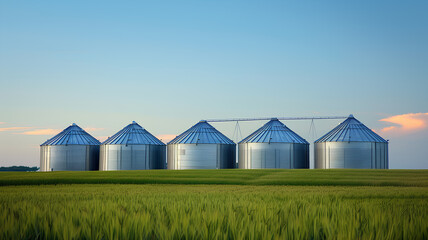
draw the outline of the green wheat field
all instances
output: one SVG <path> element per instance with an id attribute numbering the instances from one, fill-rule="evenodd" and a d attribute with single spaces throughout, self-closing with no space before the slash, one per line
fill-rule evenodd
<path id="1" fill-rule="evenodd" d="M 0 239 L 291 239 L 428 239 L 428 170 L 233 170 L 169 170 L 94 172 L 56 172 L 0 173 Z"/>

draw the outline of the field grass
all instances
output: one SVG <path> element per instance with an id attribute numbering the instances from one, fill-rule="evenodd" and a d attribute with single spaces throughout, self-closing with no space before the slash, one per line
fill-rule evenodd
<path id="1" fill-rule="evenodd" d="M 425 188 L 415 187 L 364 187 L 268 186 L 194 185 L 120 185 L 116 184 L 90 185 L 27 186 L 1 187 L 0 204 L 0 239 L 70 239 L 74 238 L 97 239 L 267 239 L 289 238 L 310 239 L 428 239 L 428 194 Z"/>
<path id="2" fill-rule="evenodd" d="M 163 171 L 96 172 L 0 173 L 0 231 L 0 239 L 290 239 L 428 239 L 428 200 L 427 171 L 395 170 L 266 170 Z M 175 184 L 162 184 L 166 182 Z"/>
<path id="3" fill-rule="evenodd" d="M 319 186 L 423 186 L 428 187 L 428 170 L 352 170 L 348 169 L 344 170 L 317 170 L 313 169 L 299 170 L 281 170 L 277 169 L 263 170 L 251 170 L 232 169 L 228 170 L 155 170 L 133 171 L 104 171 L 82 172 L 4 172 L 0 173 L 0 186 L 15 185 L 63 184 L 148 184 L 219 184 L 242 185 L 296 185 Z"/>

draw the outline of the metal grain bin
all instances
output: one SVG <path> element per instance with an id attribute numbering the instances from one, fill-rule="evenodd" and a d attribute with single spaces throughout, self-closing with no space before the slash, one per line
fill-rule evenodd
<path id="1" fill-rule="evenodd" d="M 338 168 L 371 169 L 388 169 L 388 142 L 356 119 L 351 114 L 346 120 L 315 142 L 315 168 L 321 168 L 323 169 Z"/>
<path id="2" fill-rule="evenodd" d="M 40 171 L 78 171 L 99 170 L 99 146 L 100 142 L 74 123 L 58 134 L 41 145 L 41 156 Z"/>
<path id="3" fill-rule="evenodd" d="M 240 169 L 253 169 L 276 168 L 294 169 L 297 168 L 309 168 L 309 143 L 304 139 L 290 129 L 277 119 L 273 118 L 266 124 L 244 139 L 238 144 L 239 158 L 238 164 Z"/>
<path id="4" fill-rule="evenodd" d="M 166 145 L 135 122 L 133 122 L 102 143 L 100 147 L 100 170 L 131 170 L 154 169 L 164 169 L 166 164 Z"/>
<path id="5" fill-rule="evenodd" d="M 168 169 L 216 169 L 235 168 L 236 162 L 236 144 L 208 123 L 205 121 L 201 121 L 168 143 L 167 147 L 168 155 L 167 159 Z"/>

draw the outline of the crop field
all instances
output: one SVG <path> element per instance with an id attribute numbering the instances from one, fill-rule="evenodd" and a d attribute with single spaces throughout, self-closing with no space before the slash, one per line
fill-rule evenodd
<path id="1" fill-rule="evenodd" d="M 193 239 L 394 239 L 428 239 L 428 171 L 423 170 L 225 170 L 173 171 L 160 170 L 156 171 L 86 172 L 14 173 L 0 173 L 0 239 Z"/>
<path id="2" fill-rule="evenodd" d="M 316 186 L 413 186 L 428 187 L 428 170 L 372 170 L 368 169 L 360 170 L 351 169 L 341 170 L 302 169 L 288 170 L 279 169 L 257 170 L 227 169 L 229 170 L 154 170 L 126 171 L 60 172 L 4 172 L 0 173 L 0 186 L 15 185 L 78 184 L 107 184 L 111 183 L 116 184 L 215 184 L 238 185 L 283 185 Z"/>

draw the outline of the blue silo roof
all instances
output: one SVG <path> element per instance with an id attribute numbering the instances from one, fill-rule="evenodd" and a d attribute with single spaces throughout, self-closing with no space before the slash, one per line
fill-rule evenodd
<path id="1" fill-rule="evenodd" d="M 294 132 L 276 118 L 270 119 L 270 121 L 238 143 L 294 143 L 309 144 L 307 141 Z"/>
<path id="2" fill-rule="evenodd" d="M 347 119 L 322 137 L 315 141 L 315 143 L 324 142 L 378 142 L 387 143 L 387 141 L 374 132 L 359 121 L 351 114 Z"/>
<path id="3" fill-rule="evenodd" d="M 49 145 L 98 145 L 101 143 L 84 130 L 74 123 L 72 125 L 68 127 L 58 134 L 50 139 L 49 139 L 40 146 Z"/>
<path id="4" fill-rule="evenodd" d="M 107 144 L 116 145 L 153 145 L 166 145 L 158 139 L 143 128 L 136 122 L 132 122 L 132 123 L 128 125 L 108 139 L 101 144 L 105 145 Z"/>
<path id="5" fill-rule="evenodd" d="M 168 144 L 235 144 L 235 143 L 216 129 L 206 121 L 201 121 L 196 124 L 169 142 Z"/>

